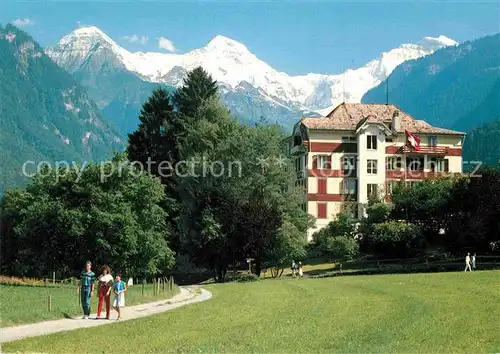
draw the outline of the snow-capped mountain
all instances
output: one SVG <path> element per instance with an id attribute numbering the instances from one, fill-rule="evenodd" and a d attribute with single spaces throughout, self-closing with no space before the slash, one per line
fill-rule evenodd
<path id="1" fill-rule="evenodd" d="M 204 47 L 182 54 L 169 54 L 150 52 L 139 52 L 131 53 L 119 45 L 98 28 L 93 26 L 79 28 L 62 38 L 56 46 L 48 49 L 47 54 L 57 63 L 70 72 L 102 70 L 103 67 L 114 67 L 133 73 L 145 81 L 156 83 L 163 83 L 175 86 L 181 84 L 186 72 L 198 66 L 204 67 L 224 88 L 226 95 L 229 91 L 239 94 L 259 95 L 258 101 L 264 100 L 276 107 L 281 106 L 297 114 L 306 111 L 326 113 L 333 106 L 345 100 L 349 102 L 359 102 L 363 94 L 380 83 L 399 65 L 405 61 L 418 58 L 433 53 L 435 50 L 458 43 L 444 36 L 427 37 L 415 44 L 404 44 L 397 48 L 384 53 L 378 58 L 357 69 L 334 75 L 317 74 L 311 73 L 306 75 L 292 76 L 276 70 L 249 51 L 243 44 L 223 36 L 216 36 Z"/>

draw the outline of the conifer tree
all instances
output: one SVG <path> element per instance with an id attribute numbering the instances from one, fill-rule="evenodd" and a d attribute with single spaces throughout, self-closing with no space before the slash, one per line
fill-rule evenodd
<path id="1" fill-rule="evenodd" d="M 216 96 L 218 92 L 217 83 L 202 67 L 197 67 L 187 74 L 182 87 L 178 89 L 174 95 L 174 100 L 177 110 L 183 115 L 189 117 L 195 117 L 197 112 L 202 104 L 207 100 Z"/>

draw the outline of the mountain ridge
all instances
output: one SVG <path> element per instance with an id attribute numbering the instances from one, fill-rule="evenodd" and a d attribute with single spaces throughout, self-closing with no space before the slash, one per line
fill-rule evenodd
<path id="1" fill-rule="evenodd" d="M 244 81 L 261 90 L 271 99 L 279 102 L 295 110 L 309 110 L 313 111 L 333 106 L 343 101 L 343 80 L 350 89 L 346 96 L 351 100 L 358 101 L 367 90 L 375 86 L 398 65 L 406 60 L 428 55 L 437 49 L 458 43 L 445 36 L 433 37 L 426 37 L 416 44 L 404 44 L 399 47 L 384 53 L 378 58 L 368 62 L 365 66 L 336 75 L 311 73 L 293 76 L 275 69 L 250 52 L 245 45 L 223 35 L 216 36 L 205 46 L 183 54 L 151 52 L 130 52 L 120 46 L 96 26 L 79 28 L 62 38 L 56 46 L 47 49 L 47 54 L 57 63 L 64 67 L 80 62 L 87 55 L 94 55 L 96 50 L 103 48 L 113 51 L 118 65 L 147 81 L 173 85 L 178 85 L 180 80 L 173 82 L 165 81 L 172 76 L 171 71 L 179 67 L 190 70 L 201 64 L 217 81 L 228 85 L 234 89 Z M 94 47 L 99 43 L 99 48 Z M 93 39 L 94 48 L 91 44 Z"/>

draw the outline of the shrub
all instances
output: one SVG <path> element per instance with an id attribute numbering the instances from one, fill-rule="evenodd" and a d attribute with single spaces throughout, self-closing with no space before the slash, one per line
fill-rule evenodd
<path id="1" fill-rule="evenodd" d="M 359 252 L 359 245 L 355 239 L 344 236 L 338 236 L 334 237 L 328 237 L 322 248 L 322 255 L 332 261 L 341 261 L 350 260 L 358 256 Z"/>
<path id="2" fill-rule="evenodd" d="M 260 280 L 259 276 L 258 276 L 254 274 L 244 274 L 246 275 L 242 275 L 238 280 L 238 282 L 251 282 L 258 281 Z"/>
<path id="3" fill-rule="evenodd" d="M 373 233 L 368 237 L 367 241 L 371 247 L 379 256 L 392 257 L 405 257 L 413 255 L 419 250 L 422 244 L 422 234 L 419 228 L 415 225 L 397 221 L 388 221 L 374 225 Z"/>

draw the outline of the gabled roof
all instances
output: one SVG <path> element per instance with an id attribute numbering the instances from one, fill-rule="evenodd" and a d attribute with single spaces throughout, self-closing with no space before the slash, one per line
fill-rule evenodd
<path id="1" fill-rule="evenodd" d="M 300 122 L 305 125 L 308 129 L 315 130 L 356 130 L 358 123 L 364 119 L 369 120 L 369 122 L 391 123 L 393 115 L 397 111 L 401 119 L 401 133 L 406 129 L 413 133 L 447 134 L 452 135 L 464 135 L 466 133 L 435 127 L 421 120 L 417 120 L 394 105 L 378 104 L 342 103 L 325 117 L 321 118 L 302 118 Z"/>

